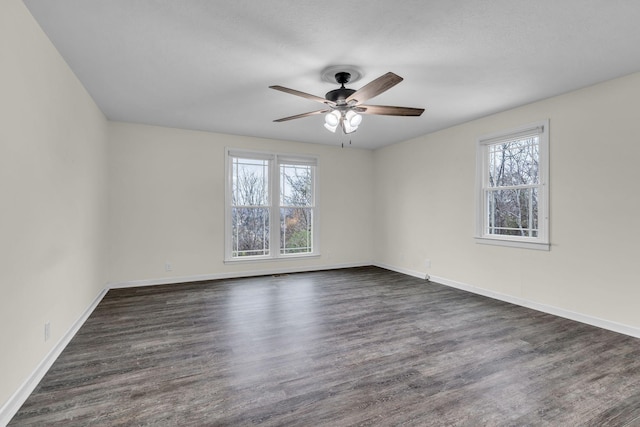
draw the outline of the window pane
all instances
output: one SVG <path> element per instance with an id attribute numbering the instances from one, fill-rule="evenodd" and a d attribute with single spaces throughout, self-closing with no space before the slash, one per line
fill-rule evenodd
<path id="1" fill-rule="evenodd" d="M 265 206 L 269 204 L 268 187 L 268 178 L 269 160 L 238 158 L 233 157 L 232 170 L 232 206 Z"/>
<path id="2" fill-rule="evenodd" d="M 298 165 L 280 164 L 280 206 L 313 206 L 312 178 L 312 166 L 306 165 Z"/>
<path id="3" fill-rule="evenodd" d="M 232 256 L 236 257 L 269 255 L 269 208 L 241 207 L 234 207 L 232 210 Z"/>
<path id="4" fill-rule="evenodd" d="M 312 246 L 312 208 L 293 208 L 289 207 L 280 209 L 280 254 L 305 253 L 310 253 L 313 251 Z"/>
<path id="5" fill-rule="evenodd" d="M 227 189 L 229 200 L 226 216 L 229 222 L 225 248 L 225 253 L 229 260 L 255 257 L 274 258 L 287 255 L 306 255 L 314 253 L 313 231 L 315 216 L 315 200 L 314 189 L 317 160 L 313 158 L 303 158 L 282 156 L 274 154 L 233 151 L 227 151 L 228 161 Z M 269 250 L 272 242 L 275 250 Z M 280 231 L 274 228 L 280 226 Z"/>
<path id="6" fill-rule="evenodd" d="M 527 188 L 523 189 L 495 190 L 487 190 L 487 198 L 488 214 L 487 223 L 488 225 L 486 233 L 490 235 L 505 235 L 527 237 L 538 237 L 538 192 L 537 188 Z"/>
<path id="7" fill-rule="evenodd" d="M 538 160 L 539 156 L 539 137 L 535 136 L 491 145 L 488 146 L 489 164 L 489 187 L 512 186 L 538 184 L 539 180 Z"/>

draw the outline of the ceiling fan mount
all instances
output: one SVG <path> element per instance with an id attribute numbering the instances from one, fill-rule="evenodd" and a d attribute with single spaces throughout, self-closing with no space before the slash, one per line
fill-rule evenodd
<path id="1" fill-rule="evenodd" d="M 334 77 L 340 88 L 327 92 L 324 98 L 281 86 L 270 86 L 270 88 L 325 104 L 325 108 L 323 109 L 274 120 L 276 123 L 326 113 L 324 127 L 334 133 L 339 126 L 345 134 L 355 132 L 362 120 L 361 114 L 385 115 L 394 116 L 420 116 L 425 110 L 421 108 L 372 105 L 362 104 L 369 99 L 379 95 L 401 82 L 403 78 L 391 72 L 386 73 L 357 90 L 346 88 L 345 84 L 349 82 L 352 76 L 350 72 L 335 69 Z M 323 75 L 324 80 L 327 76 L 327 70 Z"/>
<path id="2" fill-rule="evenodd" d="M 329 66 L 322 70 L 320 76 L 321 80 L 330 84 L 334 84 L 336 81 L 336 75 L 340 73 L 345 73 L 345 72 L 350 74 L 349 82 L 352 84 L 359 81 L 363 77 L 363 73 L 358 67 L 351 65 L 347 65 L 344 64 L 340 65 L 333 65 Z"/>

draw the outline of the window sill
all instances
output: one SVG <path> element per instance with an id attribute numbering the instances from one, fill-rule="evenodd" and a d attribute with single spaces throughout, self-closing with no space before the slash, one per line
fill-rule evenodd
<path id="1" fill-rule="evenodd" d="M 509 240 L 496 238 L 484 237 L 475 237 L 476 243 L 481 244 L 500 246 L 512 247 L 545 251 L 550 251 L 550 244 L 548 243 L 534 242 L 518 240 Z"/>
<path id="2" fill-rule="evenodd" d="M 232 264 L 255 263 L 262 263 L 267 262 L 296 260 L 312 258 L 319 258 L 321 255 L 318 253 L 314 253 L 310 254 L 305 254 L 285 255 L 277 257 L 264 257 L 230 258 L 226 258 L 224 261 L 225 264 Z"/>

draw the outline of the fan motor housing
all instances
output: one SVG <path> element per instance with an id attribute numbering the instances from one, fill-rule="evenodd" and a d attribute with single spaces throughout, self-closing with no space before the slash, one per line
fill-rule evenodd
<path id="1" fill-rule="evenodd" d="M 335 73 L 335 81 L 342 86 L 338 89 L 332 90 L 325 95 L 326 99 L 335 103 L 339 105 L 346 105 L 346 99 L 352 94 L 356 92 L 355 90 L 346 88 L 344 85 L 349 82 L 351 78 L 351 73 L 344 71 Z"/>
<path id="2" fill-rule="evenodd" d="M 326 93 L 325 98 L 329 101 L 335 102 L 337 105 L 346 104 L 345 100 L 354 93 L 357 91 L 355 90 L 342 87 L 343 88 L 336 89 Z"/>

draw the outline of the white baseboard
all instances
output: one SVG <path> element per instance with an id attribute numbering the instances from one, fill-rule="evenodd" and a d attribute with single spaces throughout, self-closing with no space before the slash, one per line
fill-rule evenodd
<path id="1" fill-rule="evenodd" d="M 431 276 L 430 280 L 444 285 L 495 299 L 565 318 L 605 329 L 630 336 L 640 338 L 640 328 L 634 327 L 608 320 L 567 310 L 557 307 L 532 301 L 485 289 L 437 276 Z"/>
<path id="2" fill-rule="evenodd" d="M 426 273 L 394 266 L 382 263 L 373 263 L 374 266 L 393 271 L 407 275 L 422 279 L 426 279 L 427 275 Z"/>
<path id="3" fill-rule="evenodd" d="M 107 285 L 107 289 L 129 288 L 136 287 L 183 283 L 214 280 L 261 276 L 279 274 L 298 273 L 303 272 L 327 270 L 368 266 L 373 265 L 370 263 L 347 263 L 345 264 L 339 264 L 320 266 L 312 266 L 289 268 L 283 268 L 259 270 L 242 271 L 223 273 L 217 273 L 200 275 L 182 276 L 163 278 L 137 280 L 111 283 Z"/>
<path id="4" fill-rule="evenodd" d="M 37 386 L 47 372 L 71 340 L 95 309 L 107 292 L 107 289 L 103 289 L 98 295 L 54 346 L 18 389 L 5 403 L 0 409 L 0 426 L 6 426 Z"/>
<path id="5" fill-rule="evenodd" d="M 640 338 L 640 328 L 635 327 L 604 319 L 567 310 L 557 307 L 485 289 L 468 284 L 438 276 L 431 276 L 426 273 L 407 269 L 381 263 L 374 263 L 373 265 L 389 270 L 412 276 L 417 278 L 429 280 L 447 286 L 517 305 L 587 324 L 630 336 Z"/>

